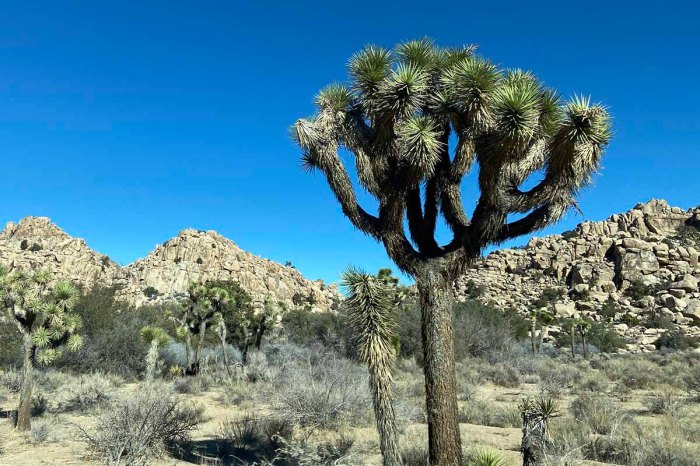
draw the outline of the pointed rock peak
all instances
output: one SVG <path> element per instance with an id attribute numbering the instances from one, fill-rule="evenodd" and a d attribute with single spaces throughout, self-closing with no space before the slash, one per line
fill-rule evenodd
<path id="1" fill-rule="evenodd" d="M 69 235 L 56 225 L 47 217 L 41 217 L 29 216 L 20 220 L 19 223 L 8 222 L 5 228 L 0 234 L 3 238 L 25 238 L 29 237 L 34 238 L 53 238 L 57 237 L 64 238 L 69 238 Z"/>

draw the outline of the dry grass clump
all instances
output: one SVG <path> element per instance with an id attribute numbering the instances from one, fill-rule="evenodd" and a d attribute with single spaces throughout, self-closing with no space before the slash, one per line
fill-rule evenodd
<path id="1" fill-rule="evenodd" d="M 103 374 L 99 373 L 82 375 L 64 385 L 57 395 L 55 402 L 55 411 L 60 412 L 85 411 L 106 405 L 113 399 L 115 391 L 115 387 L 112 381 Z"/>
<path id="2" fill-rule="evenodd" d="M 700 363 L 696 363 L 688 368 L 687 372 L 682 379 L 684 388 L 696 401 L 700 401 Z"/>
<path id="3" fill-rule="evenodd" d="M 2 386 L 10 392 L 14 394 L 19 393 L 21 386 L 21 373 L 11 366 L 10 368 L 0 372 L 0 386 Z"/>
<path id="4" fill-rule="evenodd" d="M 572 401 L 569 408 L 572 415 L 576 420 L 582 423 L 586 426 L 594 433 L 604 435 L 608 435 L 626 421 L 627 417 L 623 411 L 620 403 L 616 400 L 603 395 L 590 393 L 582 393 Z"/>
<path id="5" fill-rule="evenodd" d="M 658 365 L 647 359 L 640 357 L 619 357 L 610 359 L 604 363 L 602 369 L 610 380 L 618 382 L 627 388 L 635 390 L 642 389 L 652 389 L 657 387 L 663 379 L 663 374 Z"/>
<path id="6" fill-rule="evenodd" d="M 99 415 L 96 425 L 89 431 L 81 428 L 84 437 L 94 456 L 106 464 L 119 464 L 140 465 L 147 464 L 164 452 L 178 444 L 189 440 L 189 435 L 203 419 L 203 410 L 195 405 L 184 405 L 178 401 L 177 396 L 164 385 L 148 384 L 137 393 L 117 399 Z"/>
<path id="7" fill-rule="evenodd" d="M 643 403 L 650 413 L 658 415 L 661 414 L 668 415 L 672 417 L 681 417 L 685 409 L 686 404 L 683 398 L 675 394 L 670 389 L 666 389 L 654 393 L 650 396 L 644 399 Z"/>
<path id="8" fill-rule="evenodd" d="M 494 427 L 520 427 L 521 423 L 520 415 L 517 409 L 505 409 L 493 403 L 478 399 L 473 399 L 462 407 L 459 412 L 459 422 L 477 425 L 482 425 Z"/>

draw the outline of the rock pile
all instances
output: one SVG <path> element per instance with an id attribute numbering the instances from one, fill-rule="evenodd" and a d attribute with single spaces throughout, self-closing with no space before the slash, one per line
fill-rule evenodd
<path id="1" fill-rule="evenodd" d="M 600 312 L 604 305 L 617 310 L 613 318 L 614 328 L 629 341 L 628 351 L 653 351 L 655 341 L 670 328 L 654 328 L 648 323 L 652 314 L 664 317 L 669 326 L 688 335 L 700 336 L 700 267 L 698 261 L 700 246 L 700 207 L 686 211 L 669 205 L 663 200 L 652 200 L 623 214 L 614 215 L 602 222 L 583 222 L 572 231 L 563 234 L 531 239 L 523 249 L 505 249 L 494 252 L 478 263 L 456 285 L 457 296 L 462 299 L 467 298 L 467 291 L 475 285 L 482 287 L 485 291 L 480 298 L 503 308 L 513 307 L 524 313 L 532 309 L 534 304 L 546 289 L 561 288 L 565 292 L 561 298 L 550 305 L 559 317 L 589 316 L 596 320 L 604 319 Z"/>

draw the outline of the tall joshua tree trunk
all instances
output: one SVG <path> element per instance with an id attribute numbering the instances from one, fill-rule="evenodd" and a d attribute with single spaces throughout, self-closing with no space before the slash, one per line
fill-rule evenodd
<path id="1" fill-rule="evenodd" d="M 22 383 L 20 393 L 20 400 L 17 415 L 16 428 L 19 430 L 31 430 L 31 419 L 32 397 L 34 377 L 34 359 L 36 351 L 36 346 L 32 340 L 30 335 L 25 335 L 24 340 L 24 355 L 22 373 Z"/>
<path id="2" fill-rule="evenodd" d="M 458 465 L 461 461 L 461 440 L 458 419 L 457 390 L 454 360 L 454 336 L 452 324 L 452 294 L 449 281 L 440 275 L 439 271 L 428 269 L 416 278 L 422 314 L 422 335 L 424 355 L 424 368 L 429 439 L 430 465 Z"/>

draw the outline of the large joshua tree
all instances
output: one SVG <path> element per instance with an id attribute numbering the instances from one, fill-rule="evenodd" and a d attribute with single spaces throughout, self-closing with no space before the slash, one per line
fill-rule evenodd
<path id="1" fill-rule="evenodd" d="M 321 90 L 315 100 L 319 111 L 312 118 L 297 120 L 292 134 L 301 148 L 304 167 L 321 170 L 345 214 L 356 228 L 382 243 L 395 265 L 415 279 L 421 305 L 429 436 L 430 463 L 434 465 L 458 465 L 461 455 L 458 423 L 451 315 L 451 285 L 484 248 L 537 230 L 560 219 L 597 167 L 610 135 L 610 123 L 605 108 L 580 96 L 562 104 L 555 91 L 545 87 L 533 74 L 519 70 L 502 70 L 493 63 L 474 54 L 475 46 L 453 49 L 436 47 L 429 39 L 401 43 L 392 51 L 369 45 L 349 59 L 350 83 L 333 84 Z M 379 203 L 376 215 L 359 205 L 355 186 L 340 153 L 342 148 L 353 154 L 359 185 Z M 463 177 L 478 164 L 479 198 L 470 217 L 465 211 L 461 188 Z M 451 241 L 439 245 L 435 234 L 441 216 L 453 234 Z M 542 178 L 531 187 L 528 181 L 539 174 Z"/>
<path id="2" fill-rule="evenodd" d="M 19 405 L 17 413 L 16 426 L 18 430 L 29 430 L 31 426 L 32 395 L 34 382 L 34 366 L 36 361 L 44 365 L 48 365 L 61 356 L 64 347 L 73 352 L 80 348 L 83 339 L 75 333 L 82 327 L 82 320 L 73 310 L 79 295 L 77 289 L 65 281 L 60 281 L 51 286 L 49 273 L 39 271 L 29 274 L 19 271 L 8 273 L 6 269 L 0 267 L 0 305 L 6 318 L 15 324 L 23 337 L 24 353 Z"/>

